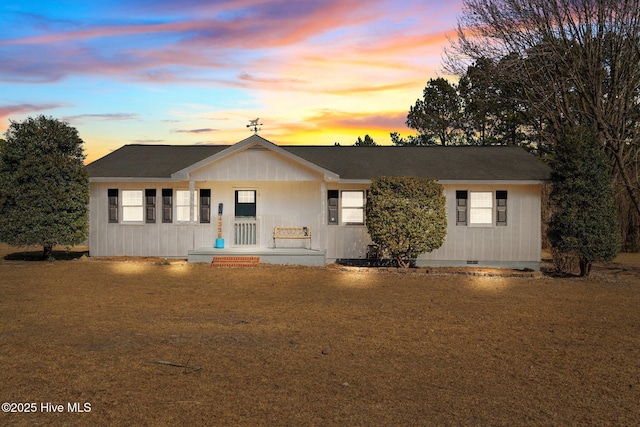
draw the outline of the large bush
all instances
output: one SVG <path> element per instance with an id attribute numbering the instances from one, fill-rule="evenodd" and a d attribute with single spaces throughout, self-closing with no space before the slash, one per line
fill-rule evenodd
<path id="1" fill-rule="evenodd" d="M 366 214 L 366 222 L 369 233 L 373 242 L 377 244 L 383 252 L 395 259 L 401 267 L 408 267 L 420 254 L 433 251 L 442 245 L 446 235 L 447 225 L 445 205 L 446 201 L 442 187 L 436 180 L 432 179 L 413 177 L 379 177 L 372 180 L 371 187 L 367 197 Z"/>
<path id="2" fill-rule="evenodd" d="M 19 246 L 38 245 L 43 247 L 43 257 L 48 258 L 54 245 L 72 245 L 82 243 L 88 236 L 89 179 L 84 167 L 83 142 L 76 129 L 56 119 L 40 116 L 36 118 L 29 118 L 23 122 L 12 122 L 5 134 L 7 140 L 0 142 L 0 239 L 6 243 Z"/>

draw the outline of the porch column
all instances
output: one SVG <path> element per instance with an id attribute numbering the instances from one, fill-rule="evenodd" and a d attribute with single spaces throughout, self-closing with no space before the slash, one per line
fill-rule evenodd
<path id="1" fill-rule="evenodd" d="M 194 222 L 195 216 L 195 202 L 196 198 L 195 191 L 195 182 L 192 180 L 189 181 L 190 203 L 190 221 L 193 225 Z"/>

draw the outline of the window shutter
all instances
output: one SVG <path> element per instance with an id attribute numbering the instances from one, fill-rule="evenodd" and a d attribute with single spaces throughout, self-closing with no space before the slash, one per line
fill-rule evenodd
<path id="1" fill-rule="evenodd" d="M 146 223 L 156 223 L 156 189 L 145 189 L 145 205 Z"/>
<path id="2" fill-rule="evenodd" d="M 211 209 L 211 189 L 200 189 L 200 223 L 210 223 Z"/>
<path id="3" fill-rule="evenodd" d="M 109 208 L 108 213 L 108 223 L 118 223 L 118 189 L 108 189 L 108 204 Z"/>
<path id="4" fill-rule="evenodd" d="M 333 225 L 337 225 L 339 222 L 338 214 L 339 198 L 339 190 L 328 190 L 327 194 L 328 200 L 328 224 Z"/>
<path id="5" fill-rule="evenodd" d="M 496 225 L 501 226 L 507 226 L 507 191 L 496 191 Z"/>
<path id="6" fill-rule="evenodd" d="M 162 189 L 162 223 L 172 223 L 172 216 L 173 194 L 173 189 Z"/>
<path id="7" fill-rule="evenodd" d="M 465 190 L 456 190 L 456 225 L 467 225 L 468 199 L 468 192 Z"/>

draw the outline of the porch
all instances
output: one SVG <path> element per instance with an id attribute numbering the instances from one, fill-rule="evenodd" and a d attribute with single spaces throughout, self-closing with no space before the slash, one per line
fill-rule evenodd
<path id="1" fill-rule="evenodd" d="M 213 258 L 218 256 L 223 257 L 260 257 L 260 263 L 287 265 L 326 266 L 326 253 L 323 251 L 301 248 L 272 248 L 244 247 L 222 248 L 204 247 L 188 251 L 188 262 L 198 263 L 197 262 L 211 263 Z"/>

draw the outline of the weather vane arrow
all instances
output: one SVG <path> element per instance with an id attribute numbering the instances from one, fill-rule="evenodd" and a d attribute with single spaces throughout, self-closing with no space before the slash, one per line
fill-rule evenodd
<path id="1" fill-rule="evenodd" d="M 259 126 L 262 126 L 261 122 L 260 124 L 259 121 L 261 119 L 257 118 L 254 120 L 249 120 L 249 124 L 245 127 L 252 129 L 253 130 L 255 135 L 257 135 L 259 128 Z"/>

